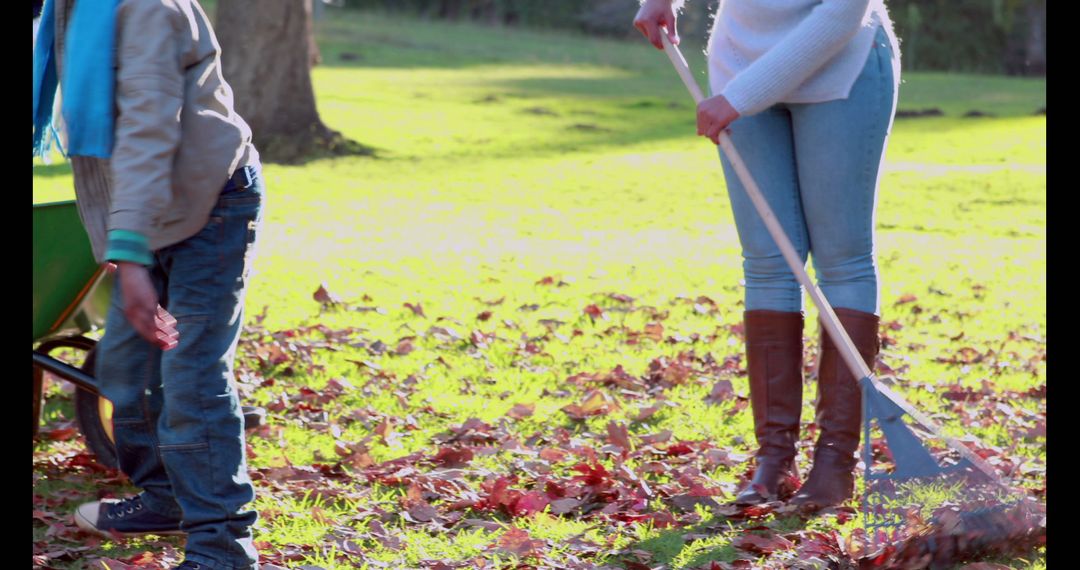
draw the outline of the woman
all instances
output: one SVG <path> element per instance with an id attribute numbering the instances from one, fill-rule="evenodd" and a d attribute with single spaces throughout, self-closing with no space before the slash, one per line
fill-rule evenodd
<path id="1" fill-rule="evenodd" d="M 698 133 L 716 142 L 725 128 L 804 263 L 812 256 L 818 284 L 871 370 L 878 350 L 879 299 L 873 241 L 874 209 L 882 161 L 895 110 L 900 52 L 883 0 L 722 0 L 709 41 L 708 62 L 712 95 L 698 106 Z M 802 291 L 725 156 L 721 157 L 744 260 L 745 300 L 744 326 L 755 435 L 759 445 L 753 479 L 735 500 L 744 505 L 791 497 L 798 476 L 794 460 L 802 401 Z M 856 380 L 848 371 L 831 339 L 823 332 L 819 359 L 817 417 L 819 431 L 811 473 L 790 502 L 808 510 L 840 504 L 852 497 L 861 423 L 861 396 Z M 644 0 L 633 24 L 660 50 L 662 33 L 677 44 L 676 17 L 681 1 Z"/>

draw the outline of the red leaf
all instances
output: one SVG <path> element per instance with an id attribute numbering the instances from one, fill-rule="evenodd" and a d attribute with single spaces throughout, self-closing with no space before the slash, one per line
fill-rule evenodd
<path id="1" fill-rule="evenodd" d="M 714 385 L 710 393 L 705 399 L 706 401 L 714 404 L 718 404 L 731 398 L 734 394 L 733 386 L 729 380 L 719 380 Z"/>
<path id="2" fill-rule="evenodd" d="M 582 500 L 574 498 L 564 498 L 555 500 L 550 503 L 552 514 L 561 515 L 566 514 L 583 504 Z"/>
<path id="3" fill-rule="evenodd" d="M 509 487 L 516 481 L 516 477 L 511 477 L 499 476 L 493 480 L 489 479 L 484 481 L 480 486 L 489 493 L 486 501 L 489 506 L 493 508 L 504 508 L 508 510 L 517 498 L 523 493 Z"/>
<path id="4" fill-rule="evenodd" d="M 666 452 L 670 456 L 677 456 L 689 454 L 693 452 L 693 448 L 688 445 L 689 444 L 683 442 L 679 442 L 668 447 Z"/>
<path id="5" fill-rule="evenodd" d="M 742 534 L 732 542 L 733 546 L 740 549 L 757 554 L 770 554 L 778 550 L 787 550 L 793 548 L 794 544 L 789 540 L 778 535 L 766 536 L 762 536 L 754 534 Z"/>
<path id="6" fill-rule="evenodd" d="M 704 456 L 706 461 L 706 467 L 711 470 L 719 466 L 732 467 L 737 463 L 729 456 L 727 451 L 719 449 L 710 449 L 704 452 Z"/>
<path id="7" fill-rule="evenodd" d="M 857 513 L 854 508 L 848 507 L 836 507 L 837 515 L 837 521 L 841 524 L 845 524 L 857 515 Z"/>
<path id="8" fill-rule="evenodd" d="M 819 557 L 823 557 L 843 555 L 837 539 L 838 535 L 836 531 L 832 531 L 827 534 L 822 532 L 808 531 L 799 533 L 799 540 L 798 553 L 800 558 Z"/>
<path id="9" fill-rule="evenodd" d="M 717 506 L 716 501 L 706 496 L 693 496 L 692 494 L 686 493 L 671 497 L 669 501 L 674 508 L 682 512 L 694 512 L 697 505 L 703 505 L 707 507 L 713 507 Z"/>
<path id="10" fill-rule="evenodd" d="M 343 460 L 342 462 L 352 466 L 352 467 L 360 470 L 376 464 L 365 446 L 360 446 L 357 450 Z"/>
<path id="11" fill-rule="evenodd" d="M 659 406 L 647 406 L 639 409 L 638 413 L 631 419 L 635 422 L 640 422 L 644 421 L 648 419 L 652 416 L 659 410 Z"/>
<path id="12" fill-rule="evenodd" d="M 403 356 L 408 354 L 414 351 L 414 346 L 411 340 L 403 339 L 398 344 L 395 349 L 395 353 Z"/>
<path id="13" fill-rule="evenodd" d="M 567 452 L 553 448 L 544 448 L 539 453 L 539 457 L 545 461 L 554 462 L 559 462 L 565 459 Z"/>
<path id="14" fill-rule="evenodd" d="M 484 311 L 480 313 L 479 313 L 476 318 L 481 321 L 485 321 L 489 320 L 492 316 L 492 311 Z"/>
<path id="15" fill-rule="evenodd" d="M 606 488 L 611 486 L 613 482 L 610 477 L 612 475 L 600 464 L 591 465 L 581 463 L 571 468 L 583 475 L 574 476 L 572 480 L 581 482 L 590 487 Z"/>
<path id="16" fill-rule="evenodd" d="M 691 375 L 694 371 L 680 360 L 672 361 L 665 357 L 660 357 L 649 363 L 649 377 L 652 381 L 670 385 L 679 385 L 685 382 Z"/>
<path id="17" fill-rule="evenodd" d="M 591 319 L 604 318 L 604 312 L 601 308 L 594 304 L 590 304 L 583 310 L 584 314 L 588 315 Z"/>
<path id="18" fill-rule="evenodd" d="M 478 348 L 486 348 L 495 340 L 495 333 L 484 333 L 475 329 L 470 336 L 471 343 Z"/>
<path id="19" fill-rule="evenodd" d="M 632 450 L 632 447 L 629 438 L 628 429 L 626 425 L 612 421 L 607 424 L 607 441 L 623 450 L 624 455 Z"/>
<path id="20" fill-rule="evenodd" d="M 339 296 L 330 292 L 327 287 L 325 282 L 323 282 L 313 295 L 313 299 L 323 305 L 330 305 L 339 304 L 342 302 Z"/>
<path id="21" fill-rule="evenodd" d="M 513 407 L 506 415 L 514 419 L 522 419 L 531 416 L 534 412 L 535 404 L 519 404 L 514 405 Z"/>
<path id="22" fill-rule="evenodd" d="M 546 508 L 550 501 L 547 496 L 540 492 L 532 491 L 524 494 L 516 500 L 510 510 L 514 516 L 525 516 L 541 512 Z"/>
<path id="23" fill-rule="evenodd" d="M 911 303 L 916 301 L 917 297 L 912 294 L 905 294 L 898 299 L 894 304 L 899 305 Z"/>
<path id="24" fill-rule="evenodd" d="M 652 322 L 645 325 L 644 331 L 646 337 L 656 342 L 663 341 L 664 329 L 663 324 Z"/>
<path id="25" fill-rule="evenodd" d="M 599 390 L 593 390 L 588 393 L 583 401 L 579 404 L 571 404 L 563 407 L 562 410 L 573 419 L 582 421 L 591 416 L 609 413 L 619 408 L 618 404 L 611 396 L 604 392 Z"/>
<path id="26" fill-rule="evenodd" d="M 658 433 L 652 434 L 647 434 L 639 437 L 644 444 L 649 445 L 666 442 L 671 439 L 672 434 L 671 430 L 666 429 Z"/>
<path id="27" fill-rule="evenodd" d="M 58 441 L 63 441 L 71 439 L 77 435 L 78 431 L 76 427 L 71 427 L 65 428 L 56 429 L 45 432 L 46 437 L 51 440 Z"/>
<path id="28" fill-rule="evenodd" d="M 147 565 L 156 563 L 155 555 L 149 551 L 146 551 L 123 560 L 128 563 L 135 565 Z"/>
<path id="29" fill-rule="evenodd" d="M 447 468 L 459 468 L 464 467 L 473 459 L 474 455 L 472 451 L 468 448 L 462 448 L 458 449 L 449 447 L 442 447 L 433 459 L 435 463 Z"/>
<path id="30" fill-rule="evenodd" d="M 426 318 L 423 308 L 421 303 L 414 304 L 406 302 L 403 306 L 410 309 L 415 315 Z"/>
<path id="31" fill-rule="evenodd" d="M 659 512 L 650 513 L 648 516 L 652 521 L 653 526 L 660 529 L 673 527 L 677 525 L 677 521 L 671 513 L 661 511 Z"/>
<path id="32" fill-rule="evenodd" d="M 409 508 L 407 512 L 411 519 L 418 522 L 429 522 L 439 518 L 439 514 L 437 509 L 426 502 L 417 504 Z"/>
<path id="33" fill-rule="evenodd" d="M 540 549 L 545 545 L 544 541 L 532 539 L 527 531 L 516 527 L 511 527 L 497 542 L 499 549 L 523 557 L 538 554 Z"/>

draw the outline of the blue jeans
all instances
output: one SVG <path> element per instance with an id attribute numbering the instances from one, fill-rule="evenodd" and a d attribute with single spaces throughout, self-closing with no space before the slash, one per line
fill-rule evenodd
<path id="1" fill-rule="evenodd" d="M 865 66 L 846 99 L 806 104 L 778 104 L 758 114 L 739 118 L 729 126 L 730 137 L 804 264 L 811 253 L 819 288 L 832 306 L 878 314 L 879 299 L 873 237 L 876 191 L 896 103 L 896 82 L 893 65 L 893 55 L 885 31 L 880 27 Z M 803 292 L 726 157 L 720 153 L 744 260 L 745 310 L 802 311 Z"/>
<path id="2" fill-rule="evenodd" d="M 120 288 L 115 286 L 104 337 L 98 346 L 97 375 L 104 395 L 114 406 L 114 431 L 120 467 L 143 492 L 144 507 L 165 516 L 182 517 L 181 528 L 187 533 L 186 558 L 215 570 L 250 570 L 259 568 L 250 528 L 257 518 L 256 511 L 244 507 L 254 499 L 254 488 L 247 472 L 243 419 L 233 374 L 233 361 L 243 318 L 245 292 L 264 199 L 262 180 L 257 174 L 252 185 L 241 190 L 227 184 L 203 229 L 193 237 L 155 252 L 151 276 L 162 304 L 177 320 L 179 345 L 165 352 L 140 337 L 124 317 Z"/>

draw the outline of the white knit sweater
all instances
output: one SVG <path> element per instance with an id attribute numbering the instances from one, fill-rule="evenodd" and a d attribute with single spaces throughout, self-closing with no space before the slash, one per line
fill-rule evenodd
<path id="1" fill-rule="evenodd" d="M 899 80 L 899 47 L 883 0 L 721 0 L 708 47 L 709 77 L 712 94 L 722 94 L 741 115 L 749 115 L 759 112 L 777 103 L 810 103 L 846 98 L 865 64 L 878 26 L 884 27 L 892 47 L 895 80 Z"/>

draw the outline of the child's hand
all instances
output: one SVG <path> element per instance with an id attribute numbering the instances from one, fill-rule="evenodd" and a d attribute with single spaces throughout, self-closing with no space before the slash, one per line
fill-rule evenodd
<path id="1" fill-rule="evenodd" d="M 158 296 L 146 267 L 136 263 L 118 262 L 119 281 L 125 316 L 129 322 L 142 337 L 164 350 L 174 348 L 178 343 L 178 332 L 176 328 L 176 319 L 158 304 Z"/>

